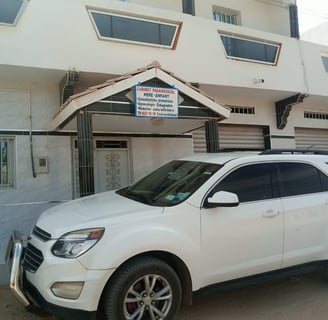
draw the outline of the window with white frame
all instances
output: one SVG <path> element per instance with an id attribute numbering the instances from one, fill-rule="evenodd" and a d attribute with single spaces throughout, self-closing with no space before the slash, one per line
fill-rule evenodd
<path id="1" fill-rule="evenodd" d="M 326 72 L 328 72 L 328 53 L 321 53 L 321 58 Z"/>
<path id="2" fill-rule="evenodd" d="M 24 9 L 27 4 L 28 0 L 0 0 L 0 24 L 9 25 L 7 26 L 12 26 L 16 25 Z"/>
<path id="3" fill-rule="evenodd" d="M 177 37 L 181 24 L 177 22 L 160 22 L 156 20 L 126 16 L 118 14 L 89 10 L 89 13 L 98 35 L 100 39 L 121 41 L 124 42 L 154 46 L 173 49 L 176 45 Z"/>
<path id="4" fill-rule="evenodd" d="M 3 189 L 10 188 L 14 187 L 14 139 L 9 137 L 1 137 L 0 135 L 0 189 Z"/>
<path id="5" fill-rule="evenodd" d="M 231 9 L 220 7 L 213 6 L 213 16 L 214 20 L 225 23 L 237 25 L 240 25 L 240 12 Z"/>
<path id="6" fill-rule="evenodd" d="M 281 44 L 277 43 L 270 42 L 263 40 L 247 38 L 248 37 L 223 34 L 219 32 L 220 33 L 220 37 L 224 47 L 226 56 L 227 58 L 245 61 L 252 62 L 261 63 L 271 65 L 277 65 Z"/>

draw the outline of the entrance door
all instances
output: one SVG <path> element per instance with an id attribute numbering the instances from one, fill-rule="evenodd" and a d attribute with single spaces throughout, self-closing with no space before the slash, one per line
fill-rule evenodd
<path id="1" fill-rule="evenodd" d="M 94 152 L 94 164 L 95 192 L 97 193 L 120 188 L 130 183 L 130 161 L 128 144 L 128 140 L 97 140 L 94 142 L 95 147 Z M 77 198 L 80 196 L 78 162 L 78 153 L 76 140 L 73 140 L 73 175 L 74 179 L 73 194 L 73 198 Z"/>
<path id="2" fill-rule="evenodd" d="M 97 193 L 116 189 L 126 186 L 130 183 L 130 165 L 128 147 L 128 140 L 96 140 L 95 165 L 95 180 L 96 178 L 95 190 Z"/>

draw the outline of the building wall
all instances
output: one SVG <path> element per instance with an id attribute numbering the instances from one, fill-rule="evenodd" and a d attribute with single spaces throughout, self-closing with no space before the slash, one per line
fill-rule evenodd
<path id="1" fill-rule="evenodd" d="M 286 36 L 289 37 L 290 35 L 289 12 L 289 8 L 288 4 L 284 5 L 278 4 L 269 4 L 254 0 L 246 0 L 241 1 L 237 0 L 205 0 L 199 1 L 195 0 L 195 4 L 196 16 L 203 17 L 209 19 L 213 19 L 213 7 L 218 7 L 230 9 L 240 12 L 241 20 L 241 26 L 248 28 L 254 29 Z M 278 24 L 277 22 L 277 17 L 280 17 Z"/>
<path id="2" fill-rule="evenodd" d="M 58 106 L 58 94 L 50 83 L 21 81 L 12 82 L 0 77 L 0 109 L 2 113 L 0 120 L 0 137 L 14 137 L 15 183 L 13 188 L 0 190 L 0 265 L 4 263 L 6 245 L 13 229 L 17 229 L 24 234 L 28 233 L 41 212 L 59 202 L 71 199 L 72 194 L 70 141 L 70 137 L 47 135 L 46 131 L 40 131 L 48 127 L 54 111 Z M 34 158 L 47 157 L 49 165 L 49 173 L 44 174 L 36 173 L 35 178 L 33 175 L 31 155 L 30 122 L 33 128 L 32 145 Z"/>
<path id="3" fill-rule="evenodd" d="M 309 30 L 303 33 L 302 32 L 301 38 L 302 40 L 319 44 L 326 46 L 328 46 L 328 40 L 327 36 L 328 32 L 328 22 L 325 22 L 316 27 Z"/>
<path id="4" fill-rule="evenodd" d="M 133 172 L 133 180 L 135 181 L 139 179 L 167 162 L 174 159 L 191 154 L 193 151 L 193 141 L 191 137 L 187 138 L 132 138 L 132 144 Z M 145 166 L 145 159 L 147 160 L 147 164 Z"/>
<path id="5" fill-rule="evenodd" d="M 299 41 L 277 31 L 273 27 L 283 27 L 288 19 L 280 10 L 289 10 L 257 1 L 245 1 L 231 2 L 234 6 L 238 3 L 249 21 L 253 21 L 254 25 L 236 26 L 214 21 L 208 17 L 204 19 L 201 14 L 195 17 L 175 11 L 161 10 L 156 7 L 146 6 L 130 2 L 97 0 L 69 1 L 62 0 L 46 3 L 41 0 L 36 0 L 28 3 L 25 11 L 16 27 L 0 26 L 0 36 L 1 64 L 8 65 L 43 68 L 55 70 L 66 70 L 73 68 L 85 72 L 95 72 L 113 74 L 122 74 L 148 64 L 156 58 L 167 70 L 172 70 L 181 77 L 194 82 L 259 89 L 253 82 L 254 77 L 266 79 L 260 88 L 287 91 L 306 91 L 302 57 L 307 55 Z M 171 20 L 183 23 L 177 46 L 174 50 L 111 41 L 99 40 L 87 12 L 86 7 L 148 17 L 158 20 Z M 277 66 L 271 66 L 227 59 L 218 32 L 219 31 L 283 44 Z M 210 13 L 210 2 L 196 2 L 200 9 Z M 323 82 L 316 82 L 321 92 L 327 92 Z M 309 56 L 320 64 L 320 54 L 314 55 Z M 20 51 L 24 51 L 24 55 L 12 55 L 14 49 Z M 317 70 L 323 78 L 328 79 L 324 70 Z M 272 28 L 268 26 L 264 28 L 263 24 L 272 20 Z M 231 1 L 216 1 L 223 6 Z M 128 60 L 122 53 L 131 52 Z M 279 23 L 275 23 L 275 14 L 279 15 Z M 181 63 L 187 57 L 188 63 Z M 305 68 L 312 68 L 311 62 Z M 74 22 L 71 15 L 74 10 Z M 266 17 L 272 14 L 272 19 Z"/>
<path id="6" fill-rule="evenodd" d="M 195 16 L 213 20 L 213 8 L 217 7 L 234 10 L 241 13 L 241 25 L 245 27 L 255 29 L 287 36 L 290 36 L 289 11 L 289 7 L 290 1 L 285 1 L 285 4 L 281 4 L 281 1 L 276 3 L 272 2 L 269 6 L 270 9 L 268 11 L 268 3 L 264 3 L 256 0 L 200 0 L 195 0 Z M 182 12 L 182 0 L 157 1 L 147 0 L 129 0 L 128 3 L 175 11 L 176 12 Z M 280 17 L 278 24 L 276 16 L 277 17 Z"/>

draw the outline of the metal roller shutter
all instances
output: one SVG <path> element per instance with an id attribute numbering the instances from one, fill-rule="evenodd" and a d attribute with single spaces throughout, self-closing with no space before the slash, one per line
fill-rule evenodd
<path id="1" fill-rule="evenodd" d="M 220 148 L 245 149 L 265 149 L 263 127 L 255 126 L 239 126 L 223 125 L 219 125 L 219 136 Z M 206 152 L 206 145 L 205 132 L 204 128 L 202 128 L 193 132 L 194 150 L 195 153 Z"/>
<path id="2" fill-rule="evenodd" d="M 295 136 L 296 148 L 305 149 L 317 149 L 328 150 L 328 130 L 323 129 L 295 128 Z"/>

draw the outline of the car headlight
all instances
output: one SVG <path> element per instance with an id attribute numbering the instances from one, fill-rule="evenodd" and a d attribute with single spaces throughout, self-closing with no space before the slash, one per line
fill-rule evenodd
<path id="1" fill-rule="evenodd" d="M 54 255 L 58 257 L 67 258 L 75 258 L 82 255 L 90 249 L 100 240 L 104 233 L 105 229 L 103 228 L 93 228 L 91 229 L 87 229 L 79 230 L 67 233 L 62 236 L 56 241 L 51 250 Z"/>

